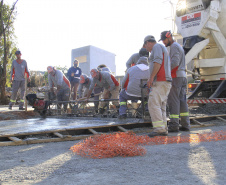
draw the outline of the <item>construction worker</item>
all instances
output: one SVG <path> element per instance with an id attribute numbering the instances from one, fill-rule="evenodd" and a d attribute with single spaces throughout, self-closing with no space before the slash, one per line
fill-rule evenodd
<path id="1" fill-rule="evenodd" d="M 87 96 L 89 89 L 92 79 L 86 75 L 84 74 L 83 73 L 80 77 L 80 82 L 79 86 L 78 91 L 79 98 L 87 97 Z"/>
<path id="2" fill-rule="evenodd" d="M 58 70 L 57 70 L 53 67 L 52 66 L 48 66 L 47 68 L 48 74 L 48 81 L 50 89 L 50 92 L 54 93 L 54 87 L 57 87 L 56 96 L 58 101 L 69 101 L 70 97 L 70 83 L 68 79 L 65 76 L 62 71 Z M 64 103 L 64 112 L 65 110 L 66 112 L 68 103 Z M 57 104 L 58 110 L 62 108 L 61 107 L 62 103 Z"/>
<path id="3" fill-rule="evenodd" d="M 71 86 L 71 92 L 73 92 L 73 100 L 77 99 L 77 92 L 79 84 L 81 73 L 82 75 L 82 71 L 80 67 L 79 69 L 79 61 L 76 59 L 75 59 L 72 67 L 70 67 L 67 73 L 67 75 L 69 79 Z"/>
<path id="4" fill-rule="evenodd" d="M 161 34 L 161 39 L 164 44 L 166 47 L 170 46 L 170 54 L 169 52 L 171 62 L 171 66 L 172 86 L 168 98 L 168 103 L 170 115 L 170 121 L 168 127 L 168 131 L 171 132 L 178 132 L 179 130 L 184 131 L 189 131 L 190 129 L 190 122 L 188 108 L 187 100 L 186 96 L 187 84 L 186 72 L 185 55 L 183 48 L 178 43 L 173 40 L 172 35 L 170 31 L 163 31 Z M 180 125 L 181 123 L 181 127 L 179 127 L 179 118 L 181 118 Z"/>
<path id="5" fill-rule="evenodd" d="M 96 85 L 100 87 L 103 87 L 104 90 L 103 91 L 102 98 L 105 99 L 109 99 L 111 95 L 112 100 L 113 99 L 118 99 L 119 95 L 119 92 L 120 88 L 119 83 L 115 78 L 115 77 L 108 72 L 100 71 L 99 71 L 96 69 L 92 69 L 90 73 L 91 73 L 92 79 L 93 79 L 91 83 L 87 97 L 87 101 L 89 99 L 92 92 L 95 86 Z M 104 113 L 105 109 L 104 109 L 107 103 L 108 102 L 101 101 L 99 107 L 99 113 L 102 114 Z M 119 103 L 118 101 L 114 101 L 112 102 L 115 107 L 115 108 L 119 107 Z"/>
<path id="6" fill-rule="evenodd" d="M 21 90 L 20 93 L 20 97 L 19 110 L 24 110 L 24 102 L 25 84 L 25 76 L 26 74 L 29 81 L 29 75 L 30 77 L 29 71 L 27 66 L 27 62 L 25 60 L 21 59 L 21 55 L 22 55 L 20 51 L 16 51 L 15 54 L 17 58 L 16 60 L 13 60 L 11 68 L 11 73 L 10 78 L 12 85 L 12 93 L 10 98 L 9 109 L 12 110 L 12 106 L 16 103 L 17 93 L 19 89 Z"/>
<path id="7" fill-rule="evenodd" d="M 149 59 L 149 53 L 145 47 L 145 45 L 143 45 L 143 46 L 139 51 L 139 53 L 136 53 L 132 55 L 129 59 L 126 64 L 127 69 L 126 71 L 131 67 L 137 64 L 138 61 L 140 57 L 148 57 Z M 131 100 L 133 111 L 132 109 L 132 113 L 135 117 L 135 115 L 134 115 L 136 111 L 134 110 L 138 108 L 137 100 Z"/>
<path id="8" fill-rule="evenodd" d="M 150 62 L 150 76 L 147 85 L 150 90 L 148 102 L 148 107 L 152 122 L 153 128 L 154 128 L 152 132 L 147 136 L 152 137 L 160 135 L 166 135 L 168 134 L 167 125 L 166 110 L 167 98 L 170 91 L 172 78 L 171 77 L 171 70 L 168 52 L 165 46 L 157 43 L 154 37 L 155 36 L 149 35 L 144 38 L 144 43 L 146 48 L 150 53 L 151 51 Z"/>
<path id="9" fill-rule="evenodd" d="M 126 66 L 127 70 L 131 67 L 137 64 L 138 61 L 140 57 L 145 56 L 145 57 L 149 57 L 149 53 L 146 49 L 144 45 L 143 46 L 139 51 L 139 53 L 136 53 L 132 55 L 126 63 Z"/>
<path id="10" fill-rule="evenodd" d="M 95 100 L 94 104 L 96 112 L 98 112 L 99 103 L 100 95 L 96 95 L 99 94 L 102 92 L 103 92 L 103 88 L 97 85 L 96 85 L 94 89 L 94 95 L 95 93 L 94 100 Z M 110 69 L 111 68 L 109 68 L 104 64 L 102 64 L 97 67 L 98 71 L 102 71 L 109 72 L 111 75 L 112 73 Z"/>
<path id="11" fill-rule="evenodd" d="M 123 119 L 127 117 L 126 113 L 127 105 L 127 100 L 138 100 L 142 97 L 141 93 L 140 80 L 143 79 L 148 79 L 150 76 L 149 66 L 147 57 L 140 57 L 136 65 L 129 68 L 125 76 L 122 81 L 122 89 L 119 96 L 120 103 L 119 114 L 119 119 Z M 145 94 L 147 95 L 147 91 Z"/>

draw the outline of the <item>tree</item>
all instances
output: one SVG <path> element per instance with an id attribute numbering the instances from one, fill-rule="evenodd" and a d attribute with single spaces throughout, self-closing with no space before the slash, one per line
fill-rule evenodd
<path id="1" fill-rule="evenodd" d="M 66 77 L 68 70 L 69 69 L 65 66 L 63 67 L 59 66 L 56 66 L 55 68 L 62 71 Z"/>
<path id="2" fill-rule="evenodd" d="M 12 57 L 16 50 L 16 49 L 15 45 L 13 41 L 14 35 L 14 29 L 13 25 L 16 15 L 15 9 L 15 5 L 19 1 L 17 0 L 13 4 L 11 9 L 9 5 L 4 4 L 4 0 L 1 0 L 0 5 L 0 54 L 0 71 L 1 81 L 0 86 L 1 94 L 0 101 L 4 104 L 8 103 L 7 102 L 6 96 L 5 89 L 7 82 L 7 74 L 9 74 L 10 66 L 12 61 Z"/>
<path id="3" fill-rule="evenodd" d="M 28 83 L 28 87 L 40 87 L 45 86 L 48 81 L 47 77 L 48 73 L 49 72 L 35 71 L 30 71 L 30 82 Z M 46 72 L 46 76 L 45 74 Z"/>

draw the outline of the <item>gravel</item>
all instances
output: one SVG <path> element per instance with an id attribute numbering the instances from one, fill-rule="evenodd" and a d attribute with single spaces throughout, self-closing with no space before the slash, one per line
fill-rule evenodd
<path id="1" fill-rule="evenodd" d="M 0 147 L 0 185 L 17 184 L 35 184 L 39 185 L 72 184 L 81 185 L 88 184 L 92 185 L 107 184 L 119 184 L 138 185 L 157 184 L 166 185 L 170 184 L 197 185 L 209 184 L 224 185 L 226 181 L 226 162 L 225 158 L 226 146 L 226 141 L 206 142 L 191 144 L 187 143 L 149 146 L 145 146 L 147 153 L 145 156 L 130 157 L 120 157 L 101 159 L 91 159 L 72 154 L 69 150 L 71 146 L 78 142 L 72 141 L 66 142 L 50 143 L 29 145 Z M 204 132 L 209 132 L 222 130 L 226 130 L 226 126 L 218 126 L 199 129 L 192 129 L 191 133 Z"/>
<path id="2" fill-rule="evenodd" d="M 226 141 L 206 142 L 192 144 L 187 143 L 149 146 L 145 146 L 147 153 L 145 156 L 130 157 L 119 157 L 103 159 L 94 159 L 84 158 L 74 154 L 68 149 L 79 141 L 73 141 L 16 146 L 0 147 L 0 185 L 22 184 L 53 185 L 57 184 L 80 185 L 88 184 L 92 185 L 109 184 L 141 185 L 154 184 L 169 185 L 167 184 L 200 185 L 206 184 L 217 185 L 224 185 L 226 181 L 226 162 L 225 158 L 226 148 Z M 225 114 L 225 104 L 207 104 L 200 107 L 196 107 L 189 110 L 191 116 L 206 115 Z M 226 131 L 226 127 L 224 122 L 218 120 L 214 120 L 207 123 L 213 123 L 217 126 L 212 127 L 198 128 L 192 128 L 191 133 L 197 133 L 210 132 L 222 130 Z M 133 130 L 138 134 L 142 134 L 144 128 L 140 129 L 138 128 Z M 181 132 L 177 135 L 190 133 Z M 150 131 L 147 127 L 146 134 Z"/>
<path id="3" fill-rule="evenodd" d="M 199 106 L 191 107 L 189 107 L 190 116 L 197 116 L 214 115 L 219 115 L 226 114 L 226 104 L 200 104 Z"/>

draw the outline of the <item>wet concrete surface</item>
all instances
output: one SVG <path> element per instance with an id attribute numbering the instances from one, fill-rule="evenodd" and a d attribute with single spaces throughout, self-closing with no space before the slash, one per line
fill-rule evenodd
<path id="1" fill-rule="evenodd" d="M 33 119 L 13 120 L 8 120 L 0 121 L 0 137 L 8 135 L 13 135 L 25 133 L 44 132 L 51 131 L 64 130 L 77 129 L 94 127 L 112 125 L 116 125 L 121 123 L 125 123 L 122 121 L 118 121 L 118 119 L 104 118 L 106 119 L 100 118 L 76 118 L 78 117 L 70 119 L 66 118 L 48 118 L 44 119 L 38 118 Z M 125 121 L 129 123 L 134 122 L 139 122 L 139 120 L 138 119 L 134 119 L 128 120 L 128 119 Z"/>

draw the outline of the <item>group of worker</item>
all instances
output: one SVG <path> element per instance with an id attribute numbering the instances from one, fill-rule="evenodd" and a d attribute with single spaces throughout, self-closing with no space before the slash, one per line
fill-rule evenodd
<path id="1" fill-rule="evenodd" d="M 162 135 L 167 135 L 169 132 L 190 131 L 190 125 L 188 107 L 186 97 L 186 90 L 187 82 L 185 68 L 186 70 L 184 49 L 178 43 L 173 40 L 171 31 L 165 31 L 161 33 L 161 40 L 164 45 L 157 43 L 154 36 L 150 35 L 146 36 L 142 47 L 139 52 L 132 55 L 126 63 L 127 69 L 126 73 L 122 81 L 121 87 L 117 80 L 106 65 L 101 65 L 90 71 L 90 78 L 88 75 L 82 74 L 82 70 L 79 67 L 79 61 L 76 59 L 67 74 L 68 78 L 60 71 L 51 66 L 47 66 L 49 87 L 51 92 L 55 92 L 53 87 L 57 88 L 56 92 L 58 101 L 69 101 L 71 92 L 73 92 L 73 100 L 77 100 L 77 91 L 78 93 L 78 97 L 88 101 L 93 91 L 95 95 L 95 110 L 101 114 L 105 112 L 108 103 L 105 101 L 98 101 L 99 99 L 98 95 L 102 92 L 102 98 L 107 99 L 111 98 L 114 110 L 119 110 L 119 119 L 123 119 L 127 117 L 126 111 L 127 109 L 127 100 L 131 100 L 134 104 L 141 99 L 141 87 L 140 85 L 141 79 L 147 79 L 146 83 L 147 87 L 144 93 L 147 95 L 148 103 L 148 108 L 154 130 L 148 135 L 151 137 Z M 15 76 L 13 86 L 13 92 L 20 87 L 20 78 L 17 74 L 23 75 L 25 72 L 29 74 L 25 60 L 21 60 L 21 55 L 20 51 L 16 51 L 17 60 L 13 61 L 11 78 L 11 80 L 14 72 Z M 12 93 L 9 109 L 11 109 L 16 97 L 16 93 Z M 168 103 L 169 107 L 170 119 L 168 126 L 167 124 L 166 107 Z M 64 103 L 64 109 L 67 110 L 67 103 Z M 19 109 L 23 109 L 22 100 Z M 167 47 L 170 46 L 170 51 L 168 54 Z M 24 92 L 21 92 L 21 99 L 23 95 Z M 18 65 L 21 65 L 18 72 Z M 179 128 L 179 118 L 181 126 Z"/>
<path id="2" fill-rule="evenodd" d="M 54 90 L 54 87 L 56 87 L 57 101 L 63 102 L 58 104 L 59 109 L 63 103 L 64 109 L 66 112 L 67 108 L 68 102 L 70 98 L 70 92 L 73 92 L 73 100 L 81 100 L 82 98 L 87 97 L 84 99 L 89 99 L 93 91 L 95 95 L 94 98 L 95 111 L 100 113 L 104 113 L 106 106 L 106 102 L 99 102 L 99 96 L 101 92 L 104 99 L 109 99 L 110 97 L 114 99 L 118 99 L 119 90 L 119 83 L 111 73 L 110 69 L 105 65 L 100 65 L 95 69 L 91 69 L 91 77 L 86 76 L 88 75 L 82 74 L 82 70 L 78 67 L 80 62 L 76 58 L 74 61 L 74 65 L 69 69 L 67 74 L 68 78 L 64 75 L 62 71 L 58 70 L 51 66 L 47 66 L 48 75 L 48 79 L 50 90 L 53 94 Z M 118 101 L 113 101 L 113 105 L 115 105 L 115 109 L 120 107 Z M 79 98 L 77 99 L 77 95 L 78 94 Z"/>
<path id="3" fill-rule="evenodd" d="M 163 31 L 160 36 L 161 37 L 159 41 L 162 41 L 164 45 L 157 43 L 153 35 L 149 35 L 144 38 L 144 43 L 142 49 L 145 48 L 150 53 L 149 57 L 145 59 L 145 53 L 143 57 L 140 53 L 133 54 L 127 62 L 126 65 L 128 69 L 122 85 L 122 90 L 119 97 L 122 111 L 120 114 L 121 117 L 126 117 L 125 112 L 126 103 L 128 99 L 135 100 L 139 98 L 140 86 L 140 79 L 147 78 L 147 87 L 149 88 L 148 97 L 148 108 L 154 130 L 148 135 L 151 137 L 162 135 L 167 135 L 169 132 L 190 131 L 190 125 L 189 114 L 186 96 L 186 88 L 187 84 L 185 58 L 185 54 L 183 49 L 178 43 L 173 40 L 172 33 L 169 31 Z M 166 107 L 168 103 L 170 121 L 167 126 Z M 168 52 L 166 47 L 170 47 L 170 52 Z M 147 61 L 148 64 L 143 63 L 141 61 Z M 141 68 L 141 62 L 143 65 Z"/>
<path id="4" fill-rule="evenodd" d="M 161 40 L 166 47 L 157 43 L 154 37 L 150 35 L 145 37 L 143 47 L 140 52 L 132 55 L 126 64 L 128 69 L 122 83 L 122 89 L 119 96 L 120 104 L 120 117 L 125 119 L 126 115 L 127 100 L 137 101 L 141 97 L 140 90 L 140 79 L 148 78 L 147 85 L 149 89 L 148 96 L 148 108 L 154 129 L 149 135 L 151 137 L 159 135 L 166 135 L 170 132 L 186 131 L 190 131 L 190 124 L 188 108 L 186 96 L 186 90 L 187 82 L 185 68 L 186 70 L 185 61 L 185 56 L 183 48 L 178 43 L 173 40 L 171 31 L 165 31 L 161 33 Z M 168 104 L 170 116 L 170 121 L 167 127 L 166 106 Z M 144 48 L 149 52 L 147 56 L 144 49 Z M 170 52 L 165 48 L 169 46 Z M 150 54 L 151 53 L 150 57 L 146 57 Z M 179 125 L 179 119 L 181 120 Z"/>

